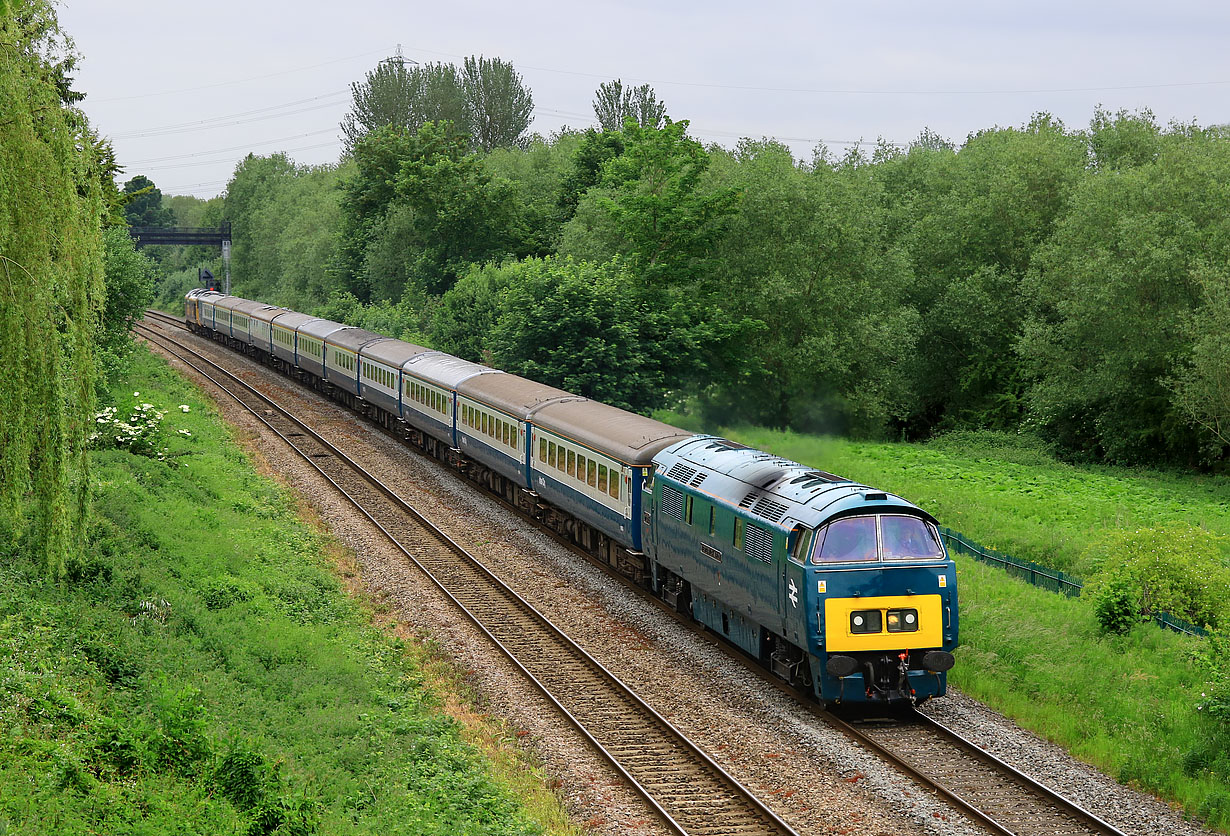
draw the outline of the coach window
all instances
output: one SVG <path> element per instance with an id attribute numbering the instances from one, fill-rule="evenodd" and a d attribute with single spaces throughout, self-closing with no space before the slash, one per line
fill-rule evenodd
<path id="1" fill-rule="evenodd" d="M 539 457 L 540 461 L 545 463 L 547 460 L 547 442 L 545 438 L 539 438 Z"/>
<path id="2" fill-rule="evenodd" d="M 567 471 L 569 476 L 575 477 L 576 473 L 576 455 L 574 451 L 570 450 L 567 453 Z"/>
<path id="3" fill-rule="evenodd" d="M 600 464 L 598 467 L 598 490 L 602 493 L 607 493 L 608 485 L 607 486 L 608 478 L 607 466 Z"/>
<path id="4" fill-rule="evenodd" d="M 554 442 L 549 442 L 548 447 L 548 463 L 550 467 L 555 467 L 556 459 L 556 446 Z"/>
<path id="5" fill-rule="evenodd" d="M 575 475 L 578 481 L 580 481 L 584 485 L 586 477 L 586 464 L 587 460 L 585 456 L 578 454 Z"/>
<path id="6" fill-rule="evenodd" d="M 621 494 L 622 472 L 616 469 L 612 469 L 610 476 L 610 496 L 614 499 L 618 500 Z"/>
<path id="7" fill-rule="evenodd" d="M 597 463 L 592 459 L 587 459 L 587 480 L 588 484 L 591 488 L 597 486 Z"/>

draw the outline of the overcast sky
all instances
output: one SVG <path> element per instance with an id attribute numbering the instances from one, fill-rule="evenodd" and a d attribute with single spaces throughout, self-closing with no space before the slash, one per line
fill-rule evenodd
<path id="1" fill-rule="evenodd" d="M 1048 110 L 1070 126 L 1085 126 L 1099 103 L 1110 110 L 1150 108 L 1162 120 L 1230 123 L 1230 5 L 1209 0 L 1066 2 L 770 2 L 575 2 L 458 0 L 430 3 L 353 0 L 343 3 L 215 0 L 190 4 L 166 0 L 63 0 L 59 19 L 83 56 L 76 81 L 92 124 L 112 139 L 126 178 L 145 173 L 167 194 L 217 195 L 244 154 L 284 151 L 301 164 L 336 162 L 340 148 L 338 124 L 350 104 L 349 86 L 400 45 L 408 60 L 454 62 L 478 54 L 510 60 L 523 75 L 536 103 L 532 130 L 542 133 L 593 124 L 593 90 L 605 79 L 652 84 L 673 119 L 689 119 L 693 137 L 730 146 L 741 136 L 776 136 L 806 160 L 821 141 L 840 154 L 851 141 L 907 143 L 926 127 L 958 142 L 982 127 L 1022 125 L 1035 111 Z"/>

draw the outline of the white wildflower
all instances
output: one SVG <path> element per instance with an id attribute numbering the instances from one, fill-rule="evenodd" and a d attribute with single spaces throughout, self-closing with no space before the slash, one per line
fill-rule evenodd
<path id="1" fill-rule="evenodd" d="M 179 407 L 183 413 L 189 413 L 190 409 L 189 405 L 185 404 L 181 404 Z"/>

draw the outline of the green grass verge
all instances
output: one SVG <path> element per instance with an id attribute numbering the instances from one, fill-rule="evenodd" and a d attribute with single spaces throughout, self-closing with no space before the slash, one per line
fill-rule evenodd
<path id="1" fill-rule="evenodd" d="M 1122 636 L 1104 634 L 1087 599 L 1071 599 L 1035 588 L 973 559 L 959 558 L 962 645 L 950 680 L 955 686 L 1122 781 L 1158 795 L 1223 831 L 1230 827 L 1230 730 L 1201 713 L 1203 679 L 1192 655 L 1200 642 L 1144 623 Z M 760 429 L 721 430 L 733 440 L 900 494 L 931 512 L 943 523 L 992 548 L 1080 575 L 1084 547 L 1103 530 L 1181 522 L 1230 535 L 1230 478 L 1067 465 L 1054 459 L 1043 448 L 997 433 L 965 433 L 926 444 L 864 443 Z M 661 419 L 700 431 L 693 418 L 662 413 Z"/>
<path id="2" fill-rule="evenodd" d="M 131 376 L 114 394 L 121 405 L 137 398 L 167 410 L 160 439 L 170 453 L 165 461 L 113 448 L 93 453 L 94 510 L 88 559 L 72 563 L 63 581 L 47 580 L 27 556 L 9 552 L 0 566 L 0 833 L 489 834 L 574 833 L 553 795 L 511 744 L 516 732 L 485 720 L 460 690 L 458 677 L 432 651 L 376 628 L 371 607 L 346 595 L 325 539 L 302 522 L 288 493 L 258 475 L 223 423 L 191 386 L 143 349 L 134 358 Z M 442 710 L 448 705 L 474 721 L 464 727 Z"/>

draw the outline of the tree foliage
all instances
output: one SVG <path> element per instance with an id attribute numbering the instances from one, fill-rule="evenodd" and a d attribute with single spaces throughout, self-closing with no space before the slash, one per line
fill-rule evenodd
<path id="1" fill-rule="evenodd" d="M 353 279 L 351 288 L 360 299 L 399 299 L 408 288 L 437 295 L 447 290 L 468 265 L 518 251 L 522 237 L 515 190 L 509 182 L 492 177 L 481 158 L 468 152 L 466 142 L 435 123 L 425 123 L 415 135 L 392 128 L 378 130 L 355 146 L 355 173 L 344 181 L 341 208 L 343 215 L 343 257 Z"/>
<path id="2" fill-rule="evenodd" d="M 128 223 L 133 226 L 168 227 L 175 225 L 175 217 L 172 211 L 162 205 L 162 193 L 151 180 L 143 175 L 137 175 L 126 182 L 123 190 L 127 200 L 123 211 Z"/>
<path id="3" fill-rule="evenodd" d="M 486 153 L 501 147 L 523 147 L 526 143 L 526 132 L 532 118 L 533 98 L 523 79 L 510 63 L 497 58 L 471 57 L 464 59 L 461 80 L 468 120 L 475 148 Z"/>
<path id="4" fill-rule="evenodd" d="M 55 575 L 62 571 L 65 558 L 82 550 L 88 497 L 88 481 L 85 452 L 91 426 L 97 370 L 94 341 L 104 294 L 100 230 L 103 210 L 100 160 L 84 116 L 70 106 L 79 99 L 66 84 L 75 59 L 58 27 L 53 8 L 40 0 L 14 0 L 11 15 L 0 17 L 0 221 L 0 415 L 0 541 L 38 555 Z"/>
<path id="5" fill-rule="evenodd" d="M 650 85 L 644 84 L 637 87 L 625 87 L 620 79 L 601 84 L 597 89 L 592 105 L 601 131 L 617 132 L 622 130 L 626 121 L 630 119 L 643 128 L 657 129 L 662 127 L 666 119 L 666 104 L 657 100 L 656 94 Z"/>
<path id="6" fill-rule="evenodd" d="M 497 58 L 467 57 L 460 68 L 446 63 L 414 64 L 399 57 L 382 60 L 362 81 L 352 84 L 352 106 L 341 124 L 346 151 L 353 154 L 360 140 L 381 128 L 390 127 L 414 134 L 427 122 L 447 124 L 447 133 L 467 137 L 472 148 L 485 152 L 502 147 L 524 147 L 527 142 L 526 132 L 532 117 L 533 98 L 522 77 L 510 63 Z"/>
<path id="7" fill-rule="evenodd" d="M 382 127 L 401 128 L 414 133 L 427 121 L 446 122 L 461 135 L 470 136 L 470 119 L 465 95 L 457 68 L 450 64 L 438 63 L 414 65 L 399 57 L 382 60 L 363 80 L 352 84 L 352 106 L 341 124 L 345 148 L 351 154 L 360 139 Z"/>
<path id="8" fill-rule="evenodd" d="M 151 260 L 136 250 L 125 227 L 111 227 L 103 232 L 104 254 L 104 279 L 106 300 L 98 325 L 98 332 L 96 340 L 103 378 L 111 377 L 120 368 L 133 347 L 131 331 L 133 323 L 140 319 L 153 297 L 156 268 Z"/>

